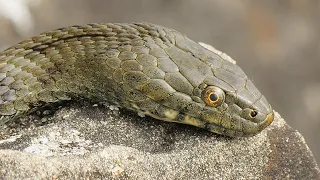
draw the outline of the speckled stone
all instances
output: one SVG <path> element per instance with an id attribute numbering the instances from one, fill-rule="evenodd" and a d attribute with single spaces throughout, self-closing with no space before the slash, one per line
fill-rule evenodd
<path id="1" fill-rule="evenodd" d="M 289 127 L 277 112 L 275 120 L 270 127 L 253 137 L 245 138 L 230 138 L 214 134 L 198 128 L 186 125 L 159 121 L 149 118 L 139 117 L 127 111 L 119 111 L 117 107 L 113 106 L 106 108 L 102 106 L 77 103 L 59 110 L 52 118 L 21 119 L 23 126 L 17 122 L 10 125 L 12 127 L 1 127 L 0 134 L 0 179 L 53 179 L 77 179 L 81 178 L 106 179 L 216 179 L 288 179 L 320 179 L 320 171 L 308 147 L 301 134 Z M 181 100 L 187 100 L 181 96 Z"/>

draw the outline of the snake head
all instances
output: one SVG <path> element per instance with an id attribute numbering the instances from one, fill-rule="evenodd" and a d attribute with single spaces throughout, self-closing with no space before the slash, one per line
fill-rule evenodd
<path id="1" fill-rule="evenodd" d="M 166 28 L 165 30 L 169 37 L 175 37 L 171 45 L 169 42 L 165 48 L 159 48 L 155 50 L 159 51 L 157 59 L 156 66 L 143 66 L 143 73 L 139 72 L 131 72 L 127 82 L 139 82 L 135 87 L 139 91 L 133 93 L 136 100 L 138 96 L 139 101 L 134 100 L 135 102 L 131 104 L 132 108 L 140 112 L 158 119 L 167 121 L 187 124 L 206 129 L 216 133 L 234 137 L 251 136 L 260 132 L 272 123 L 274 116 L 273 111 L 266 99 L 254 85 L 252 82 L 236 64 L 228 60 L 216 52 L 209 50 L 178 32 Z"/>
<path id="2" fill-rule="evenodd" d="M 197 43 L 178 33 L 175 33 L 176 40 L 174 46 L 165 50 L 173 64 L 177 66 L 180 71 L 172 73 L 166 73 L 163 83 L 158 83 L 167 86 L 162 89 L 160 93 L 167 92 L 168 96 L 160 101 L 158 101 L 164 109 L 165 118 L 157 118 L 159 119 L 193 125 L 216 133 L 234 137 L 249 136 L 257 134 L 270 125 L 274 118 L 274 114 L 272 108 L 265 98 L 246 75 L 241 68 L 231 61 L 227 60 L 216 52 L 211 51 L 203 47 Z"/>
<path id="3" fill-rule="evenodd" d="M 270 125 L 274 118 L 274 114 L 272 108 L 265 98 L 257 89 L 249 79 L 239 80 L 239 86 L 239 87 L 234 86 L 237 84 L 228 84 L 228 78 L 240 78 L 234 74 L 230 72 L 230 74 L 225 72 L 223 77 L 219 75 L 207 77 L 205 82 L 199 90 L 202 93 L 201 98 L 204 102 L 206 106 L 202 109 L 201 117 L 202 121 L 207 122 L 203 127 L 210 131 L 231 136 L 250 136 L 258 133 Z M 241 81 L 243 84 L 240 86 Z"/>
<path id="4" fill-rule="evenodd" d="M 203 77 L 203 82 L 194 89 L 192 98 L 195 102 L 203 104 L 205 106 L 197 112 L 199 113 L 191 112 L 198 115 L 194 117 L 193 123 L 198 122 L 197 124 L 213 132 L 230 136 L 251 136 L 260 132 L 272 123 L 274 116 L 273 109 L 266 99 L 255 86 L 242 70 L 231 58 L 215 49 L 211 50 L 199 45 L 186 37 L 177 35 L 176 43 L 179 48 L 191 53 L 194 58 L 198 60 L 197 64 L 194 68 L 200 68 L 203 73 L 198 74 Z M 192 82 L 191 75 L 188 80 Z M 204 68 L 205 64 L 210 68 Z M 187 122 L 191 122 L 189 116 Z M 188 73 L 181 71 L 181 73 Z"/>

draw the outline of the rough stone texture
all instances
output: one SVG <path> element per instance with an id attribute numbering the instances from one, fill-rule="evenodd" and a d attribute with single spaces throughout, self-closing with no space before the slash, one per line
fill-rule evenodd
<path id="1" fill-rule="evenodd" d="M 300 134 L 288 126 L 278 113 L 273 124 L 261 133 L 253 137 L 247 138 L 229 138 L 211 133 L 198 128 L 185 125 L 158 121 L 148 117 L 140 117 L 131 112 L 119 110 L 113 106 L 89 105 L 84 103 L 75 103 L 60 109 L 51 117 L 40 118 L 36 114 L 47 114 L 47 110 L 36 112 L 28 117 L 14 122 L 6 127 L 0 127 L 0 179 L 77 179 L 81 178 L 100 179 L 230 179 L 320 179 L 320 172 L 311 152 Z"/>

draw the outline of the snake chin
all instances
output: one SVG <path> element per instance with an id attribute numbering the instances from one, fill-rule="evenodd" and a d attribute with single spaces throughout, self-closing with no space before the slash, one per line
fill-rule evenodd
<path id="1" fill-rule="evenodd" d="M 264 129 L 271 124 L 274 118 L 274 114 L 273 112 L 267 115 L 263 122 L 256 123 L 241 117 L 237 115 L 232 116 L 228 116 L 233 118 L 229 120 L 223 120 L 212 122 L 212 118 L 209 123 L 208 120 L 191 116 L 187 114 L 180 114 L 179 112 L 172 109 L 168 109 L 163 117 L 154 114 L 149 111 L 139 112 L 159 120 L 184 124 L 195 126 L 215 133 L 232 137 L 247 137 L 256 135 Z"/>
<path id="2" fill-rule="evenodd" d="M 142 110 L 136 105 L 134 109 L 141 115 L 146 115 L 162 121 L 172 122 L 190 125 L 200 128 L 208 130 L 215 133 L 224 135 L 232 137 L 245 137 L 252 136 L 260 132 L 264 129 L 271 124 L 274 118 L 274 113 L 271 111 L 269 114 L 265 115 L 259 111 L 257 116 L 255 117 L 256 119 L 248 117 L 249 108 L 242 109 L 238 107 L 237 110 L 231 110 L 230 105 L 228 109 L 223 108 L 223 109 L 209 107 L 205 107 L 199 111 L 197 116 L 186 112 L 183 112 L 161 105 L 157 108 L 152 110 Z"/>
<path id="3" fill-rule="evenodd" d="M 265 116 L 267 117 L 262 121 L 257 123 L 241 117 L 237 115 L 231 116 L 230 115 L 231 119 L 228 121 L 223 121 L 222 120 L 220 124 L 214 123 L 208 123 L 205 125 L 205 129 L 212 132 L 233 137 L 248 137 L 256 135 L 267 127 L 273 122 L 274 118 L 274 112 L 272 112 Z"/>

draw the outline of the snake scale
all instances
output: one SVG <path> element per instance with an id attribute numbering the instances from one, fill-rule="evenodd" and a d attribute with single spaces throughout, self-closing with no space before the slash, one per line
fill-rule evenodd
<path id="1" fill-rule="evenodd" d="M 72 26 L 46 32 L 26 40 L 0 53 L 0 124 L 6 123 L 19 115 L 27 114 L 32 109 L 44 104 L 81 98 L 111 103 L 123 108 L 147 115 L 156 119 L 187 124 L 206 129 L 216 133 L 234 137 L 251 136 L 260 132 L 270 124 L 274 118 L 273 110 L 265 98 L 237 65 L 227 60 L 218 54 L 205 48 L 177 31 L 157 25 L 146 23 L 96 23 L 79 26 Z"/>

